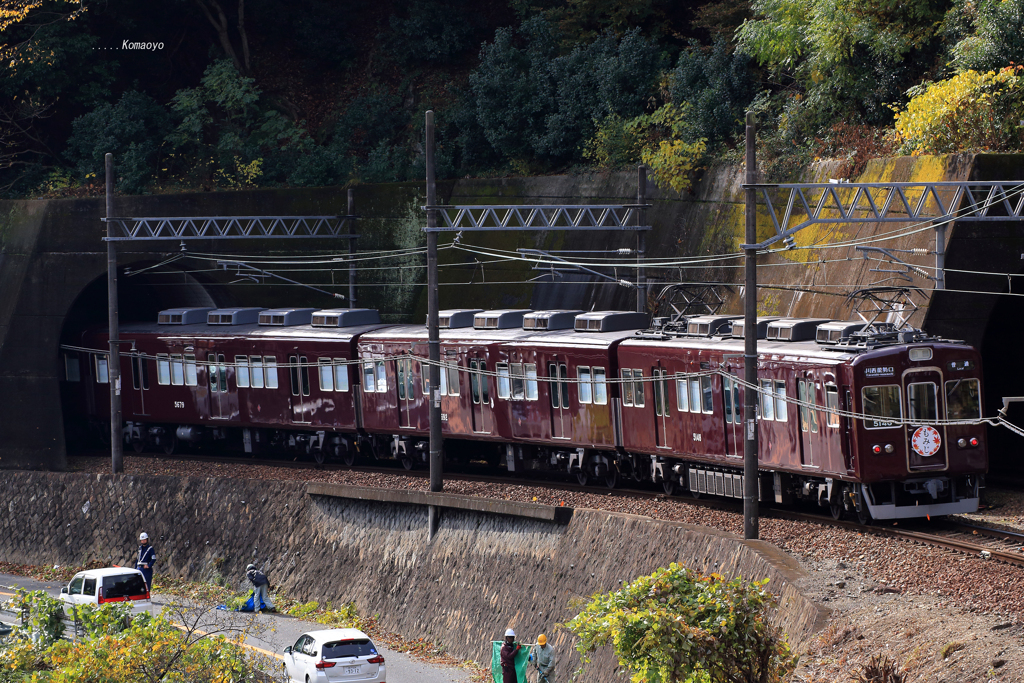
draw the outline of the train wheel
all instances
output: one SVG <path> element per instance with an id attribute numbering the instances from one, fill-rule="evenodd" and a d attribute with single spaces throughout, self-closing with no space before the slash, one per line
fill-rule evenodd
<path id="1" fill-rule="evenodd" d="M 414 461 L 412 457 L 407 455 L 403 455 L 400 460 L 402 465 L 405 470 L 412 470 L 414 467 Z"/>
<path id="2" fill-rule="evenodd" d="M 663 479 L 662 483 L 664 492 L 666 495 L 671 496 L 675 495 L 677 491 L 677 485 L 675 481 L 671 479 Z"/>
<path id="3" fill-rule="evenodd" d="M 133 449 L 135 453 L 140 454 L 144 452 L 145 448 L 145 442 L 140 439 L 138 440 L 133 440 L 131 444 Z"/>
<path id="4" fill-rule="evenodd" d="M 871 524 L 872 518 L 865 502 L 863 498 L 863 494 L 858 490 L 856 497 L 857 517 L 858 523 L 866 526 Z"/>
<path id="5" fill-rule="evenodd" d="M 619 482 L 619 473 L 616 468 L 612 467 L 604 477 L 604 482 L 606 486 L 610 489 L 615 489 Z"/>
<path id="6" fill-rule="evenodd" d="M 169 438 L 165 439 L 162 449 L 166 455 L 173 455 L 177 448 L 178 442 L 176 435 L 172 433 Z"/>
<path id="7" fill-rule="evenodd" d="M 587 486 L 589 482 L 589 478 L 588 473 L 582 470 L 576 471 L 576 477 L 577 481 L 580 486 Z"/>
<path id="8" fill-rule="evenodd" d="M 353 449 L 345 448 L 343 450 L 340 445 L 335 448 L 337 449 L 335 455 L 340 455 L 341 460 L 346 466 L 351 467 L 355 461 L 355 453 Z"/>
<path id="9" fill-rule="evenodd" d="M 841 520 L 844 515 L 844 508 L 842 502 L 830 503 L 830 511 L 832 515 L 835 520 Z"/>
<path id="10" fill-rule="evenodd" d="M 321 465 L 325 464 L 326 458 L 325 450 L 321 447 L 317 447 L 312 449 L 311 450 L 311 454 L 316 464 Z"/>

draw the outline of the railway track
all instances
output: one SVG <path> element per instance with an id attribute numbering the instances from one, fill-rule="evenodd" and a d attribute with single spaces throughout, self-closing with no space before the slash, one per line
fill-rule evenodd
<path id="1" fill-rule="evenodd" d="M 763 506 L 761 517 L 806 522 L 898 539 L 916 544 L 940 548 L 1003 563 L 1024 567 L 1024 533 L 948 520 L 940 522 L 941 528 L 924 530 L 914 528 L 919 523 L 906 521 L 903 528 L 891 523 L 862 524 L 846 520 L 836 520 L 826 513 L 822 515 Z M 515 478 L 462 471 L 445 471 L 445 478 L 450 480 L 502 485 L 515 484 L 560 491 L 607 496 L 679 501 L 698 506 L 742 514 L 742 502 L 713 498 L 694 498 L 685 494 L 670 497 L 662 492 L 633 488 L 620 487 L 615 489 L 565 482 L 525 478 Z M 424 470 L 407 470 L 400 467 L 387 467 L 364 465 L 322 464 L 296 460 L 276 460 L 190 454 L 162 455 L 152 455 L 154 459 L 242 465 L 255 465 L 296 469 L 314 469 L 322 471 L 348 471 L 371 474 L 395 475 L 425 479 L 430 475 Z M 100 455 L 89 453 L 82 456 Z"/>

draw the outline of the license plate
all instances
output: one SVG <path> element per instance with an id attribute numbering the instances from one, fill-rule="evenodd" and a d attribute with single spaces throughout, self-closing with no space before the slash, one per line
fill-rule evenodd
<path id="1" fill-rule="evenodd" d="M 361 673 L 361 666 L 354 666 L 352 667 L 344 667 L 344 675 L 352 675 Z"/>

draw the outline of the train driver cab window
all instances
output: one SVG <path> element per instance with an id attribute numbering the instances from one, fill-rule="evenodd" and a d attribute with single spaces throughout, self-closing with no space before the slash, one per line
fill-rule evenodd
<path id="1" fill-rule="evenodd" d="M 523 372 L 523 363 L 511 363 L 510 368 L 512 391 L 512 398 L 515 400 L 523 400 L 525 397 L 525 378 Z"/>
<path id="2" fill-rule="evenodd" d="M 606 377 L 606 370 L 602 367 L 593 367 L 593 400 L 595 405 L 607 405 L 608 401 L 608 397 Z"/>
<path id="3" fill-rule="evenodd" d="M 64 355 L 65 367 L 65 380 L 71 382 L 80 382 L 81 378 L 79 358 L 66 354 Z"/>
<path id="4" fill-rule="evenodd" d="M 157 354 L 156 357 L 157 375 L 158 385 L 170 385 L 170 358 L 168 354 Z M 214 356 L 210 355 L 211 361 L 214 359 Z"/>
<path id="5" fill-rule="evenodd" d="M 936 421 L 938 416 L 937 401 L 937 388 L 935 384 L 930 382 L 912 383 L 907 385 L 908 395 L 908 414 L 910 419 L 916 422 L 931 421 Z"/>
<path id="6" fill-rule="evenodd" d="M 955 420 L 976 419 L 981 417 L 979 383 L 977 379 L 958 379 L 945 382 L 947 419 Z"/>
<path id="7" fill-rule="evenodd" d="M 839 399 L 838 388 L 834 385 L 826 383 L 825 388 L 827 426 L 830 428 L 839 428 L 840 424 L 840 418 L 838 413 L 839 407 Z"/>
<path id="8" fill-rule="evenodd" d="M 577 370 L 578 378 L 578 399 L 580 404 L 592 404 L 592 383 L 590 367 L 584 366 L 578 366 Z"/>
<path id="9" fill-rule="evenodd" d="M 108 363 L 108 355 L 95 355 L 95 371 L 96 382 L 100 384 L 109 384 Z"/>
<path id="10" fill-rule="evenodd" d="M 767 379 L 763 379 L 759 381 L 759 397 L 761 404 L 761 417 L 765 420 L 775 420 L 775 404 L 773 390 L 773 380 Z"/>
<path id="11" fill-rule="evenodd" d="M 865 428 L 870 429 L 895 427 L 894 421 L 902 419 L 900 387 L 896 385 L 884 385 L 882 386 L 870 386 L 862 388 L 862 412 L 869 418 L 865 420 Z"/>
<path id="12" fill-rule="evenodd" d="M 250 388 L 264 388 L 265 384 L 264 377 L 264 369 L 263 358 L 260 356 L 251 356 L 250 361 Z"/>
<path id="13" fill-rule="evenodd" d="M 677 405 L 677 411 L 682 412 L 688 411 L 688 384 L 686 376 L 681 373 L 676 373 L 675 378 Z"/>
<path id="14" fill-rule="evenodd" d="M 279 386 L 276 356 L 266 356 L 264 359 L 264 365 L 266 388 L 269 389 L 277 389 Z"/>
<path id="15" fill-rule="evenodd" d="M 349 392 L 349 384 L 348 367 L 344 359 L 339 358 L 335 358 L 333 367 L 334 379 L 334 390 L 341 392 Z M 410 399 L 412 396 L 412 379 L 410 376 Z"/>
<path id="16" fill-rule="evenodd" d="M 331 359 L 322 357 L 318 359 L 319 378 L 320 390 L 324 392 L 330 392 L 334 391 L 334 370 Z"/>
<path id="17" fill-rule="evenodd" d="M 785 380 L 774 380 L 774 420 L 782 422 L 788 422 L 788 405 L 786 399 L 787 393 Z"/>
<path id="18" fill-rule="evenodd" d="M 525 387 L 527 400 L 535 401 L 539 398 L 537 368 L 536 364 L 525 364 L 526 387 Z"/>
<path id="19" fill-rule="evenodd" d="M 250 370 L 247 356 L 235 356 L 235 375 L 237 388 L 250 388 Z"/>
<path id="20" fill-rule="evenodd" d="M 194 354 L 186 354 L 184 356 L 185 386 L 198 386 L 198 376 L 196 358 Z"/>
<path id="21" fill-rule="evenodd" d="M 510 382 L 509 367 L 507 363 L 499 363 L 496 365 L 497 375 L 497 395 L 499 399 L 509 399 L 511 387 Z"/>
<path id="22" fill-rule="evenodd" d="M 622 382 L 621 386 L 622 406 L 633 406 L 633 393 L 632 370 L 628 369 L 622 369 L 621 372 Z"/>

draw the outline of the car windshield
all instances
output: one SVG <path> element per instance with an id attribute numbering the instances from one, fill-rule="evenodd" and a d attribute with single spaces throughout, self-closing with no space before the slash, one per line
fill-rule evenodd
<path id="1" fill-rule="evenodd" d="M 376 655 L 377 653 L 375 648 L 369 639 L 353 639 L 326 643 L 323 647 L 322 656 L 323 660 L 351 657 L 356 657 Z"/>
<path id="2" fill-rule="evenodd" d="M 145 581 L 141 574 L 132 573 L 132 574 L 115 575 L 103 577 L 103 597 L 108 599 L 122 597 L 130 597 L 144 595 L 147 591 Z"/>

